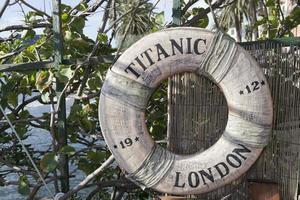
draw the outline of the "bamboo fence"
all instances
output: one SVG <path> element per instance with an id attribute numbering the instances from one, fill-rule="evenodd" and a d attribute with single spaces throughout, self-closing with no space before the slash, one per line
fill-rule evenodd
<path id="1" fill-rule="evenodd" d="M 300 122 L 300 45 L 292 44 L 286 44 L 279 41 L 271 40 L 266 41 L 244 43 L 240 44 L 253 55 L 259 63 L 263 70 L 268 80 L 273 100 L 274 115 L 272 137 L 271 141 L 259 159 L 248 173 L 233 183 L 208 194 L 200 195 L 192 198 L 207 200 L 212 199 L 214 200 L 223 198 L 235 200 L 245 200 L 250 199 L 249 194 L 249 186 L 250 182 L 272 183 L 278 184 L 281 199 L 286 200 L 296 200 L 298 191 L 299 169 Z M 204 150 L 216 142 L 223 132 L 227 122 L 227 117 L 228 111 L 226 101 L 222 93 L 219 88 L 205 77 L 200 77 L 190 73 L 176 75 L 169 79 L 169 90 L 168 97 L 169 99 L 168 112 L 172 113 L 169 117 L 168 136 L 168 146 L 171 151 L 181 154 L 190 154 Z"/>

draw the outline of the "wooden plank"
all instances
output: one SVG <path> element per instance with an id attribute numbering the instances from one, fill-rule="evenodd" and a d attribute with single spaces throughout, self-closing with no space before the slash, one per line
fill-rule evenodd
<path id="1" fill-rule="evenodd" d="M 0 65 L 0 72 L 4 72 L 21 71 L 37 70 L 42 69 L 51 69 L 49 68 L 53 67 L 54 63 L 53 61 L 46 61 L 42 62 L 34 62 L 30 63 L 12 64 L 4 64 Z"/>
<path id="2" fill-rule="evenodd" d="M 55 69 L 59 69 L 60 65 L 63 64 L 63 47 L 61 13 L 61 0 L 52 0 L 53 14 L 53 21 L 54 43 L 54 55 Z M 65 94 L 60 94 L 62 95 L 57 117 L 58 122 L 57 123 L 57 133 L 59 136 L 58 141 L 59 149 L 68 144 L 67 138 L 66 125 L 66 105 Z M 62 153 L 58 154 L 60 158 L 60 162 L 59 168 L 61 176 L 61 191 L 66 194 L 69 190 L 69 172 L 68 155 Z M 56 92 L 61 93 L 64 87 L 64 83 L 63 83 L 58 80 L 56 83 Z"/>

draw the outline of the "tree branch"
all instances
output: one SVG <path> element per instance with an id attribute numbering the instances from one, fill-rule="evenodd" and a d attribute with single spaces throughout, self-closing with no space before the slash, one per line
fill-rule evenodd
<path id="1" fill-rule="evenodd" d="M 93 13 L 106 1 L 104 0 L 99 0 L 96 2 L 91 6 L 77 15 L 76 14 L 68 24 L 69 24 L 69 25 L 74 22 L 74 20 L 78 18 L 79 17 L 92 15 L 90 14 Z M 78 5 L 75 7 L 74 7 L 75 9 Z M 69 11 L 71 12 L 74 10 Z"/>
<path id="2" fill-rule="evenodd" d="M 21 110 L 27 105 L 37 100 L 41 97 L 41 95 L 37 95 L 33 97 L 31 97 L 31 98 L 26 100 L 15 109 L 16 113 L 17 113 Z"/>
<path id="3" fill-rule="evenodd" d="M 0 72 L 20 71 L 37 70 L 44 69 L 48 69 L 52 68 L 53 64 L 53 61 L 45 61 L 43 62 L 33 62 L 29 63 L 11 64 L 0 64 Z"/>
<path id="4" fill-rule="evenodd" d="M 87 69 L 86 67 L 82 81 L 79 87 L 76 95 L 79 96 L 83 95 L 82 94 L 87 81 L 88 81 L 89 76 L 92 70 L 92 66 L 90 64 Z M 102 22 L 103 22 L 101 27 L 98 32 L 99 33 L 103 33 L 104 30 L 108 20 L 109 16 L 109 8 L 111 4 L 112 0 L 108 0 L 106 7 L 105 12 L 103 16 Z M 89 55 L 88 60 L 90 60 L 90 59 L 96 51 L 99 45 L 99 42 L 97 37 L 96 41 L 97 40 L 96 44 L 93 49 L 92 53 Z"/>
<path id="5" fill-rule="evenodd" d="M 203 12 L 201 12 L 196 15 L 191 19 L 187 21 L 182 25 L 187 26 L 188 26 L 196 22 L 200 19 L 207 15 L 207 14 L 211 12 L 211 11 L 212 10 L 210 9 L 214 10 L 220 7 L 225 1 L 223 0 L 218 0 L 211 6 L 211 9 L 209 8 L 209 7 L 203 10 Z"/>
<path id="6" fill-rule="evenodd" d="M 114 187 L 113 186 L 121 188 L 130 188 L 134 189 L 139 187 L 134 184 L 134 183 L 126 179 L 122 179 L 124 180 L 119 180 L 105 181 L 98 183 L 96 188 L 87 196 L 86 200 L 91 200 L 95 194 L 96 195 L 102 188 L 110 187 Z"/>
<path id="7" fill-rule="evenodd" d="M 0 11 L 0 20 L 1 18 L 4 13 L 10 2 L 10 0 L 6 0 L 4 3 L 4 4 Z"/>
<path id="8" fill-rule="evenodd" d="M 3 163 L 12 170 L 16 172 L 20 172 L 31 176 L 37 178 L 39 177 L 37 173 L 36 175 L 36 173 L 29 170 L 24 169 L 20 167 L 14 165 L 7 161 L 6 161 L 4 157 L 0 156 L 0 162 Z"/>
<path id="9" fill-rule="evenodd" d="M 74 80 L 77 74 L 77 73 L 84 65 L 89 63 L 90 59 L 95 53 L 97 49 L 100 44 L 100 41 L 97 41 L 93 48 L 92 52 L 88 55 L 87 59 L 80 65 L 78 65 L 74 71 L 73 75 L 68 81 L 65 85 L 59 97 L 58 98 L 56 110 L 56 112 L 58 112 L 60 103 L 61 103 L 62 98 L 65 93 L 70 85 Z M 107 29 L 102 33 L 107 33 L 113 26 L 125 16 L 136 9 L 138 7 L 147 1 L 140 1 L 136 8 L 133 8 L 129 10 L 129 11 L 125 13 L 121 16 L 115 21 L 111 25 L 108 29 Z"/>
<path id="10" fill-rule="evenodd" d="M 199 0 L 189 0 L 189 1 L 182 10 L 181 13 L 182 11 L 182 15 L 184 15 L 190 7 L 198 1 Z"/>
<path id="11" fill-rule="evenodd" d="M 4 28 L 0 29 L 0 32 L 8 31 L 17 30 L 26 30 L 38 28 L 52 27 L 53 26 L 49 23 L 45 22 L 42 22 L 37 24 L 32 24 L 16 25 L 8 26 Z"/>
<path id="12" fill-rule="evenodd" d="M 0 60 L 2 60 L 13 56 L 17 55 L 23 51 L 26 47 L 22 46 L 21 47 L 14 51 L 1 56 L 0 55 Z"/>
<path id="13" fill-rule="evenodd" d="M 121 19 L 130 13 L 134 10 L 136 9 L 133 8 L 131 9 L 122 15 L 117 19 L 111 23 L 111 25 L 102 33 L 108 33 L 106 32 L 110 31 L 110 29 L 114 27 Z"/>
<path id="14" fill-rule="evenodd" d="M 82 189 L 92 180 L 111 164 L 114 160 L 114 156 L 112 154 L 101 166 L 92 173 L 85 178 L 84 180 L 71 190 L 62 197 L 61 196 L 60 200 L 66 200 L 70 197 L 76 193 L 80 190 Z"/>
<path id="15" fill-rule="evenodd" d="M 17 0 L 23 3 L 25 5 L 33 10 L 46 16 L 49 18 L 51 18 L 51 16 L 47 14 L 47 13 L 36 8 L 28 3 L 24 0 Z"/>
<path id="16" fill-rule="evenodd" d="M 33 189 L 32 187 L 31 192 L 28 197 L 27 200 L 30 200 L 35 199 L 35 196 L 41 187 L 45 185 L 40 181 L 39 182 L 37 185 L 33 186 Z M 53 181 L 57 181 L 58 178 L 61 178 L 59 177 L 51 177 L 49 178 L 45 181 L 47 184 L 52 182 Z"/>

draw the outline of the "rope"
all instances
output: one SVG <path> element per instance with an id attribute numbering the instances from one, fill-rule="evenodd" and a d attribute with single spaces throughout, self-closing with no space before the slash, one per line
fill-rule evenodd
<path id="1" fill-rule="evenodd" d="M 142 164 L 135 172 L 126 174 L 126 178 L 130 179 L 133 182 L 137 185 L 141 187 L 142 189 L 154 187 L 155 185 L 159 183 L 159 181 L 163 179 L 173 164 L 175 160 L 175 154 L 169 151 L 158 145 L 155 145 L 149 155 Z"/>
<path id="2" fill-rule="evenodd" d="M 0 104 L 0 109 L 7 121 L 12 131 L 15 135 L 20 143 L 27 156 L 32 164 L 34 168 L 41 180 L 44 185 L 49 193 L 51 197 L 55 198 L 55 195 L 52 193 L 44 179 L 36 165 L 30 155 L 23 142 L 18 134 L 15 129 L 10 120 L 3 109 L 1 105 Z"/>
<path id="3" fill-rule="evenodd" d="M 113 70 L 109 70 L 108 74 L 107 72 L 106 80 L 101 90 L 102 95 L 112 98 L 117 101 L 125 104 L 135 108 L 139 110 L 144 110 L 152 94 L 154 89 L 146 86 L 131 79 L 112 71 Z M 119 100 L 121 99 L 122 101 Z"/>

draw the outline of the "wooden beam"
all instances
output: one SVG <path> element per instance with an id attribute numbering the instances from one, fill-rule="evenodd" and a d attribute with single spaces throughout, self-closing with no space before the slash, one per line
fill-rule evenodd
<path id="1" fill-rule="evenodd" d="M 4 72 L 19 71 L 40 70 L 38 69 L 50 69 L 54 64 L 54 62 L 52 61 L 45 61 L 43 62 L 35 62 L 29 63 L 11 64 L 4 64 L 0 65 L 0 72 Z"/>

